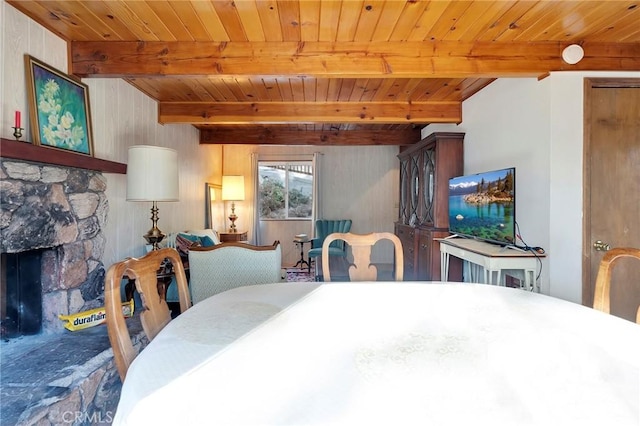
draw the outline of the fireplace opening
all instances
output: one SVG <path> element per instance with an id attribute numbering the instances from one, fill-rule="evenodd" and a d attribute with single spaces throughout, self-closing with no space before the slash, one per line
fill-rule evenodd
<path id="1" fill-rule="evenodd" d="M 39 334 L 42 327 L 42 285 L 41 281 L 42 271 L 42 254 L 44 249 L 14 253 L 1 253 L 1 269 L 0 300 L 1 322 L 0 333 L 2 338 L 12 338 L 27 335 Z"/>

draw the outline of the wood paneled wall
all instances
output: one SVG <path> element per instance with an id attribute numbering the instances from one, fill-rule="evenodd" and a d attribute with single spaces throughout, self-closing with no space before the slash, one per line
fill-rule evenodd
<path id="1" fill-rule="evenodd" d="M 197 129 L 190 126 L 178 125 L 158 125 L 157 120 L 157 103 L 120 79 L 84 79 L 89 88 L 93 128 L 95 157 L 126 163 L 128 147 L 137 143 L 170 147 L 178 150 L 180 182 L 180 201 L 173 203 L 159 203 L 159 228 L 167 233 L 187 229 L 204 228 L 204 182 L 220 183 L 222 163 L 222 148 L 218 146 L 199 146 Z M 0 44 L 2 52 L 0 82 L 2 137 L 12 138 L 13 115 L 15 110 L 22 110 L 25 135 L 30 135 L 23 54 L 29 54 L 62 71 L 67 72 L 67 51 L 65 42 L 28 18 L 3 1 L 0 5 Z M 150 214 L 151 203 L 126 202 L 126 179 L 124 175 L 106 174 L 109 209 L 107 222 L 104 260 L 105 267 L 127 256 L 138 256 L 144 253 L 144 240 L 141 236 L 151 227 Z"/>
<path id="2" fill-rule="evenodd" d="M 180 202 L 159 204 L 159 226 L 165 233 L 204 227 L 204 182 L 221 183 L 222 173 L 251 175 L 251 152 L 258 152 L 271 155 L 322 152 L 324 168 L 323 217 L 352 217 L 354 232 L 392 231 L 397 215 L 398 167 L 396 146 L 339 147 L 285 146 L 199 145 L 197 129 L 187 125 L 158 125 L 157 120 L 157 105 L 153 100 L 120 79 L 83 79 L 89 87 L 96 157 L 126 163 L 128 146 L 139 144 L 149 144 L 178 149 L 180 165 Z M 0 6 L 0 43 L 2 47 L 0 84 L 2 137 L 11 138 L 14 110 L 23 111 L 25 134 L 29 134 L 27 101 L 23 55 L 27 53 L 62 71 L 67 72 L 67 49 L 63 41 L 4 2 Z M 126 179 L 125 175 L 107 174 L 109 207 L 104 263 L 106 267 L 124 257 L 142 255 L 144 250 L 143 234 L 151 227 L 150 214 L 151 203 L 126 202 Z M 312 235 L 310 222 L 272 223 L 263 237 L 263 241 L 278 239 L 282 241 L 285 264 L 294 264 L 299 254 L 292 242 L 294 234 L 304 232 Z M 246 229 L 249 223 L 245 221 L 252 212 L 251 201 L 237 202 L 238 226 Z M 253 188 L 247 179 L 247 200 L 253 200 Z M 381 253 L 382 262 L 388 256 Z"/>
<path id="3" fill-rule="evenodd" d="M 363 233 L 388 231 L 393 233 L 393 225 L 398 216 L 398 191 L 399 185 L 398 150 L 397 146 L 328 147 L 298 146 L 224 145 L 223 174 L 243 174 L 246 178 L 246 201 L 236 203 L 236 212 L 240 217 L 237 223 L 239 228 L 251 230 L 252 200 L 254 196 L 250 177 L 254 176 L 251 167 L 251 154 L 255 153 L 270 160 L 281 159 L 293 159 L 300 155 L 312 156 L 315 151 L 321 153 L 322 209 L 320 216 L 327 218 L 349 218 L 353 220 L 352 232 Z M 313 234 L 313 224 L 308 221 L 270 221 L 262 223 L 260 239 L 262 243 L 271 243 L 275 239 L 281 240 L 283 251 L 283 264 L 294 265 L 300 256 L 299 250 L 292 242 L 295 235 L 301 233 Z M 392 252 L 382 249 L 373 251 L 373 258 L 379 262 L 392 262 Z M 256 240 L 250 231 L 249 239 Z"/>

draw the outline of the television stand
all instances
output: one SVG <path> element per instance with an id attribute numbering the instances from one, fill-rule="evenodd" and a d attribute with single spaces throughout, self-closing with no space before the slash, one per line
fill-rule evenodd
<path id="1" fill-rule="evenodd" d="M 446 240 L 458 238 L 465 238 L 457 234 L 453 234 L 448 236 L 442 239 L 445 240 Z"/>
<path id="2" fill-rule="evenodd" d="M 517 250 L 510 250 L 505 246 L 501 246 L 482 241 L 470 239 L 439 239 L 440 244 L 441 260 L 442 281 L 448 281 L 449 259 L 451 255 L 483 268 L 483 273 L 481 277 L 479 273 L 472 282 L 478 282 L 496 285 L 504 285 L 505 270 L 522 270 L 524 274 L 524 289 L 539 292 L 539 286 L 536 282 L 536 271 L 538 259 L 546 255 Z M 469 273 L 464 275 L 471 278 L 471 265 L 466 264 L 464 270 Z"/>

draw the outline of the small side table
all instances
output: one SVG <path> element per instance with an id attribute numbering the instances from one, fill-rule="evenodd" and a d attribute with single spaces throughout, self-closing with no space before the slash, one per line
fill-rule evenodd
<path id="1" fill-rule="evenodd" d="M 244 232 L 219 232 L 218 234 L 221 242 L 238 242 L 247 241 L 247 231 L 242 231 Z"/>
<path id="2" fill-rule="evenodd" d="M 300 258 L 294 266 L 294 268 L 300 266 L 301 270 L 305 264 L 307 268 L 309 273 L 310 273 L 310 262 L 304 258 L 304 244 L 307 243 L 311 243 L 311 240 L 307 239 L 306 240 L 300 239 L 294 239 L 293 241 L 296 245 L 300 247 Z"/>
<path id="3" fill-rule="evenodd" d="M 496 285 L 505 285 L 505 270 L 522 270 L 525 290 L 540 292 L 540 287 L 536 280 L 536 273 L 537 263 L 546 255 L 527 251 L 527 252 L 514 250 L 485 242 L 471 239 L 440 239 L 441 265 L 441 280 L 447 282 L 450 256 L 454 256 L 464 260 L 471 264 L 477 265 L 483 269 L 483 276 L 472 281 Z"/>

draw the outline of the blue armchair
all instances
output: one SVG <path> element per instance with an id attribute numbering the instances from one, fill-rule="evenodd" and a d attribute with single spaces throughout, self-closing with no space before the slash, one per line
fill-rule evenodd
<path id="1" fill-rule="evenodd" d="M 316 231 L 315 236 L 311 241 L 312 245 L 308 253 L 309 259 L 322 255 L 322 246 L 325 239 L 329 234 L 336 233 L 347 233 L 350 231 L 352 220 L 348 219 L 338 220 L 329 220 L 321 219 L 316 221 L 315 226 Z M 330 244 L 329 251 L 329 256 L 346 256 L 344 240 L 336 240 Z"/>

